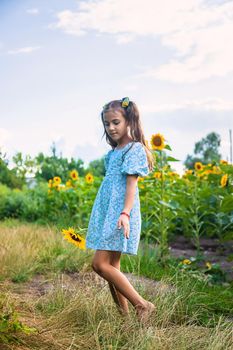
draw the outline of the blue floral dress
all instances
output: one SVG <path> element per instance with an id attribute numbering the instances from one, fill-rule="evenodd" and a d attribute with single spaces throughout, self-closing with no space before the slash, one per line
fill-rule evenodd
<path id="1" fill-rule="evenodd" d="M 94 202 L 88 226 L 86 238 L 86 247 L 98 250 L 104 250 L 119 251 L 126 254 L 137 255 L 138 246 L 140 241 L 141 223 L 140 203 L 138 185 L 136 188 L 134 203 L 130 213 L 130 228 L 129 239 L 125 238 L 124 233 L 123 226 L 118 230 L 117 224 L 120 214 L 124 207 L 126 188 L 126 184 L 127 174 L 136 174 L 142 177 L 148 175 L 149 172 L 146 151 L 141 143 L 132 141 L 120 149 L 112 149 L 105 156 L 104 161 L 106 172 L 105 176 L 101 184 Z"/>

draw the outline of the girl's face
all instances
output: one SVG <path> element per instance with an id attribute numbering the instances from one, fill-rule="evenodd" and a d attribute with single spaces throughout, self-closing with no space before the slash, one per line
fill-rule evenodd
<path id="1" fill-rule="evenodd" d="M 124 142 L 125 138 L 129 137 L 128 136 L 128 130 L 127 128 L 128 124 L 122 113 L 118 110 L 110 110 L 105 113 L 104 112 L 103 120 L 106 132 L 110 137 L 111 138 L 119 144 L 120 143 Z"/>

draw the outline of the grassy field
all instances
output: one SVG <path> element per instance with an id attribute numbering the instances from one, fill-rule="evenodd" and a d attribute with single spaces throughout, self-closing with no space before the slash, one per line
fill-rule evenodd
<path id="1" fill-rule="evenodd" d="M 64 240 L 58 228 L 50 226 L 40 226 L 36 224 L 21 223 L 15 220 L 0 222 L 0 306 L 1 310 L 0 329 L 0 349 L 15 349 L 19 350 L 34 349 L 140 349 L 205 350 L 233 349 L 233 285 L 210 285 L 193 274 L 185 273 L 176 268 L 176 261 L 171 261 L 165 266 L 160 266 L 156 260 L 156 251 L 141 244 L 138 255 L 134 258 L 123 254 L 121 268 L 141 295 L 155 304 L 156 309 L 146 326 L 138 322 L 132 305 L 130 305 L 130 316 L 126 319 L 119 314 L 112 299 L 107 282 L 91 270 L 91 262 L 94 251 L 81 251 Z"/>

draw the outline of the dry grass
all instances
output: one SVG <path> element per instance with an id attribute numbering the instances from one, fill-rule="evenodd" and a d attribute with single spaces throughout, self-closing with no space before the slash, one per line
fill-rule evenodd
<path id="1" fill-rule="evenodd" d="M 33 224 L 21 224 L 16 227 L 8 227 L 2 223 L 0 226 L 0 276 L 3 278 L 9 278 L 17 282 L 24 281 L 31 277 L 34 273 L 38 273 L 50 271 L 61 271 L 65 270 L 72 271 L 76 271 L 82 268 L 89 265 L 90 258 L 90 254 L 80 251 L 66 242 L 64 240 L 61 233 L 57 230 L 50 227 L 43 227 Z"/>
<path id="2" fill-rule="evenodd" d="M 24 324 L 30 327 L 34 327 L 37 331 L 28 335 L 18 331 L 14 343 L 2 344 L 1 350 L 23 350 L 34 349 L 39 350 L 78 349 L 82 350 L 91 349 L 178 350 L 221 350 L 233 349 L 233 336 L 232 323 L 220 317 L 216 327 L 205 327 L 198 325 L 198 310 L 191 318 L 186 309 L 186 304 L 182 294 L 165 280 L 158 282 L 150 281 L 144 278 L 134 278 L 131 274 L 126 274 L 137 289 L 144 297 L 148 295 L 157 307 L 147 325 L 140 324 L 135 315 L 132 305 L 130 305 L 130 314 L 129 318 L 124 318 L 118 313 L 109 291 L 107 282 L 100 277 L 90 269 L 89 258 L 85 253 L 75 250 L 62 240 L 59 234 L 50 229 L 41 228 L 34 225 L 20 225 L 16 227 L 7 227 L 1 223 L 0 228 L 1 252 L 0 257 L 0 265 L 2 281 L 0 285 L 1 295 L 3 302 L 3 311 L 11 308 L 17 311 L 19 319 Z M 67 265 L 66 256 L 77 261 L 70 264 L 77 267 L 76 271 L 63 273 L 59 268 Z M 28 278 L 23 279 L 23 272 Z M 12 282 L 15 278 L 19 283 Z M 59 265 L 62 260 L 63 264 Z"/>

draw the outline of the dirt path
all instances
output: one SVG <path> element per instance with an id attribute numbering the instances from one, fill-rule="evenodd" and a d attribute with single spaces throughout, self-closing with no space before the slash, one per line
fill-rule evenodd
<path id="1" fill-rule="evenodd" d="M 62 273 L 56 277 L 52 276 L 48 277 L 39 274 L 32 277 L 32 279 L 26 282 L 18 284 L 8 281 L 8 288 L 10 288 L 13 293 L 20 294 L 26 300 L 33 298 L 42 296 L 50 292 L 59 287 L 70 292 L 77 292 L 80 288 L 85 291 L 86 295 L 88 296 L 93 294 L 93 286 L 97 287 L 97 292 L 101 292 L 101 290 L 108 288 L 108 282 L 92 271 L 90 272 Z M 124 273 L 124 274 L 136 289 L 144 292 L 152 297 L 153 297 L 162 292 L 164 293 L 169 291 L 174 287 L 163 282 L 147 278 L 143 276 L 137 276 L 130 273 Z"/>

